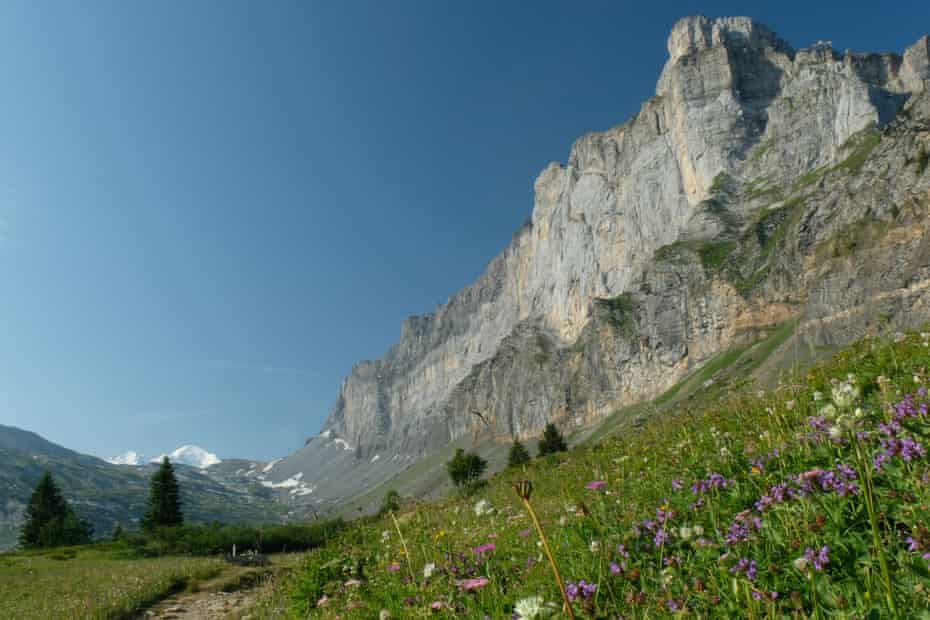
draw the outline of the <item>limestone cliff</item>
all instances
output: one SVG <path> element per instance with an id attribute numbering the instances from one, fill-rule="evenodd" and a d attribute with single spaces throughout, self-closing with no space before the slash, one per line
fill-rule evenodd
<path id="1" fill-rule="evenodd" d="M 380 360 L 359 363 L 345 380 L 321 435 L 273 470 L 282 479 L 300 472 L 317 486 L 305 501 L 316 502 L 351 495 L 394 474 L 410 462 L 454 441 L 478 433 L 487 438 L 529 437 L 554 418 L 567 430 L 592 423 L 618 407 L 655 396 L 756 327 L 798 318 L 798 337 L 807 341 L 854 338 L 878 317 L 904 324 L 930 319 L 925 288 L 930 281 L 927 234 L 930 176 L 927 172 L 930 61 L 927 36 L 900 55 L 837 53 L 826 42 L 797 51 L 752 19 L 690 17 L 676 23 L 668 39 L 669 57 L 652 98 L 625 124 L 578 139 L 565 164 L 552 163 L 536 178 L 533 216 L 478 280 L 431 313 L 404 321 L 399 342 Z"/>

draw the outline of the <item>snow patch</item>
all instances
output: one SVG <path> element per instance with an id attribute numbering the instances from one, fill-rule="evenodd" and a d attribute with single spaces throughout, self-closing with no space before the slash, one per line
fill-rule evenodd
<path id="1" fill-rule="evenodd" d="M 106 459 L 107 462 L 116 465 L 138 466 L 144 463 L 144 458 L 142 454 L 134 451 L 128 451 L 122 454 Z"/>
<path id="2" fill-rule="evenodd" d="M 375 454 L 372 458 L 370 462 L 373 463 L 379 460 L 381 455 Z"/>
<path id="3" fill-rule="evenodd" d="M 187 465 L 201 469 L 205 469 L 211 466 L 222 462 L 218 456 L 198 446 L 192 445 L 185 445 L 178 448 L 169 454 L 154 458 L 149 462 L 156 463 L 161 462 L 166 455 L 171 462 Z"/>
<path id="4" fill-rule="evenodd" d="M 338 438 L 334 440 L 333 441 L 334 444 L 338 445 L 347 451 L 351 451 L 352 449 L 349 445 L 344 439 Z"/>
<path id="5" fill-rule="evenodd" d="M 283 459 L 275 459 L 268 463 L 262 470 L 263 473 L 267 473 L 271 471 L 272 468 Z"/>

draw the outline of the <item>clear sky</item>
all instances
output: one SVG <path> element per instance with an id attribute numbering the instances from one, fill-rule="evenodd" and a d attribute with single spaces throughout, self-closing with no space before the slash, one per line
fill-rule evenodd
<path id="1" fill-rule="evenodd" d="M 428 312 L 478 275 L 531 211 L 533 178 L 550 160 L 564 161 L 575 137 L 624 122 L 651 93 L 666 55 L 666 35 L 676 19 L 687 14 L 748 14 L 765 22 L 796 47 L 830 39 L 838 49 L 901 51 L 930 29 L 930 3 L 766 2 L 370 2 L 30 2 L 0 2 L 0 423 L 24 427 L 73 449 L 105 457 L 130 449 L 153 455 L 192 442 L 225 456 L 269 458 L 289 453 L 318 431 L 334 401 L 341 381 L 356 360 L 378 358 L 396 338 L 404 316 Z"/>

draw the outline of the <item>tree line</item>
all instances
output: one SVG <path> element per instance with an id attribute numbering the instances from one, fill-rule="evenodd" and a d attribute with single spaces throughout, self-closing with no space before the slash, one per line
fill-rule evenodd
<path id="1" fill-rule="evenodd" d="M 25 549 L 38 549 L 91 543 L 94 529 L 89 522 L 78 517 L 53 478 L 50 471 L 46 470 L 33 492 L 27 505 L 25 522 L 20 531 L 19 546 Z M 143 531 L 151 533 L 161 528 L 182 526 L 184 520 L 178 482 L 169 459 L 165 457 L 151 480 L 146 511 L 141 521 Z M 113 537 L 118 538 L 123 535 L 122 527 L 118 524 Z"/>

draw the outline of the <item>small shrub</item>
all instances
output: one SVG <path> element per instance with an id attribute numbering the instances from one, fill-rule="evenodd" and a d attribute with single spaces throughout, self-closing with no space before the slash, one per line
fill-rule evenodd
<path id="1" fill-rule="evenodd" d="M 459 448 L 452 459 L 447 464 L 447 471 L 454 485 L 460 487 L 468 483 L 479 479 L 484 472 L 487 466 L 487 461 L 476 454 L 471 452 L 467 452 L 463 449 Z"/>
<path id="2" fill-rule="evenodd" d="M 554 424 L 550 422 L 546 426 L 544 430 L 543 435 L 539 442 L 538 451 L 540 456 L 567 451 L 567 445 L 562 434 L 559 431 Z"/>
<path id="3" fill-rule="evenodd" d="M 385 495 L 379 509 L 379 515 L 384 515 L 392 512 L 396 512 L 400 507 L 401 503 L 401 496 L 396 490 L 390 489 Z"/>
<path id="4" fill-rule="evenodd" d="M 508 457 L 508 466 L 511 467 L 522 465 L 530 461 L 531 457 L 529 453 L 524 446 L 519 440 L 515 439 L 510 449 Z"/>

